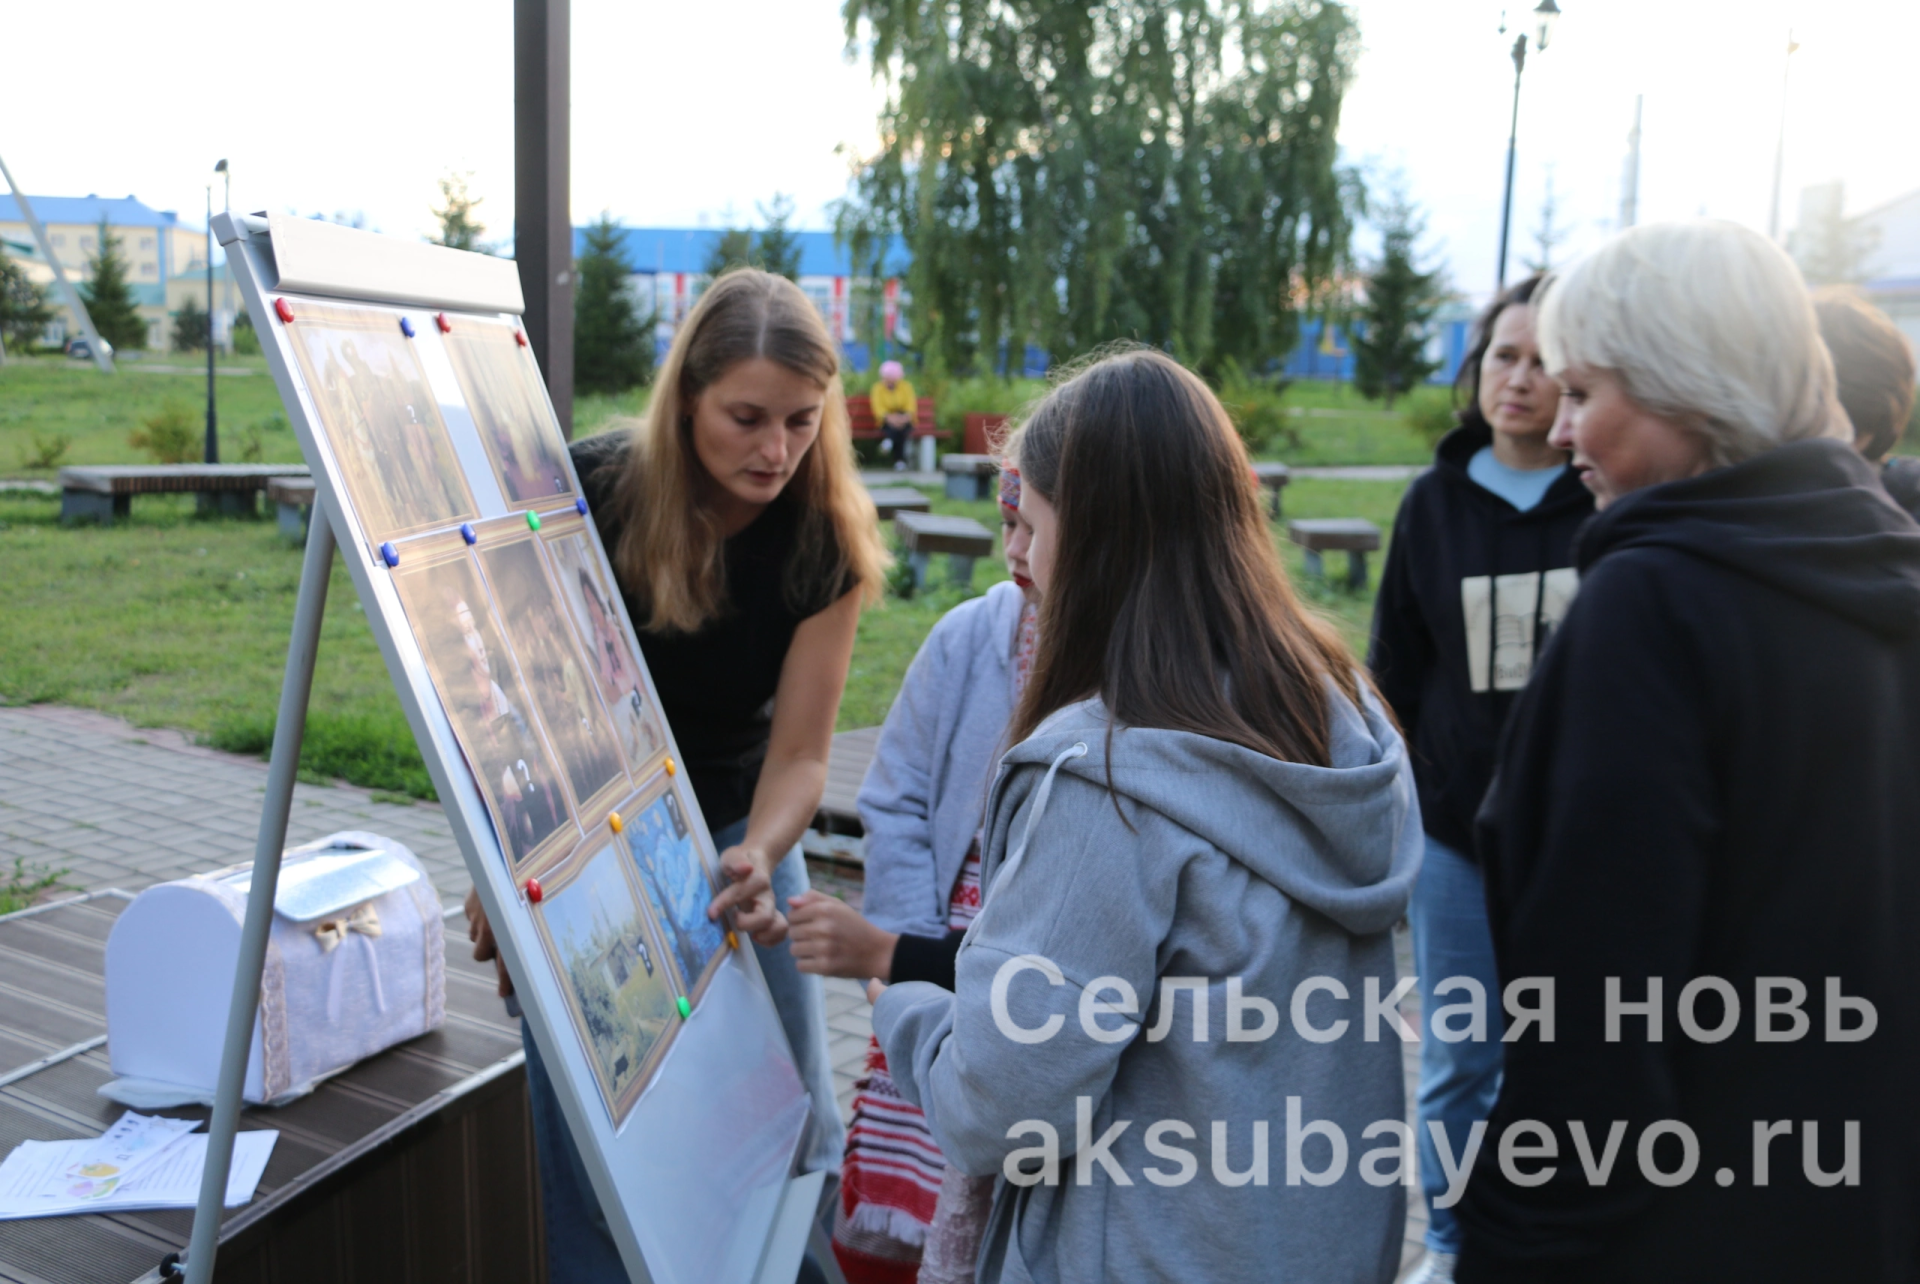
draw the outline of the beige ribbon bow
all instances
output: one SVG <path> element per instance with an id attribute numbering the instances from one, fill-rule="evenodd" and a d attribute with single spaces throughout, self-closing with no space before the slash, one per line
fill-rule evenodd
<path id="1" fill-rule="evenodd" d="M 377 938 L 383 935 L 380 920 L 373 903 L 369 902 L 357 906 L 346 918 L 331 918 L 323 920 L 314 928 L 314 933 L 324 953 L 331 953 L 345 940 L 349 932 L 358 932 L 368 937 Z"/>

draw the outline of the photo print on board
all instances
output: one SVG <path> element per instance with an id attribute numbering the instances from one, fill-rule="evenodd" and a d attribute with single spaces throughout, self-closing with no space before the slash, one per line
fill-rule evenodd
<path id="1" fill-rule="evenodd" d="M 518 344 L 512 324 L 463 315 L 453 318 L 443 341 L 487 454 L 509 503 L 522 505 L 574 492 L 564 440 L 551 412 L 531 349 Z"/>
<path id="2" fill-rule="evenodd" d="M 510 861 L 516 868 L 580 838 L 560 778 L 535 719 L 533 702 L 504 642 L 479 571 L 463 549 L 449 557 L 409 559 L 392 577 L 438 694 L 474 774 Z"/>
<path id="3" fill-rule="evenodd" d="M 477 509 L 412 340 L 402 333 L 396 313 L 306 301 L 299 302 L 287 330 L 352 505 L 368 540 L 375 543 L 405 534 L 443 527 L 478 515 Z"/>
<path id="4" fill-rule="evenodd" d="M 677 1018 L 674 982 L 650 929 L 633 880 L 610 843 L 596 848 L 578 865 L 578 872 L 544 891 L 542 900 L 531 907 L 549 957 L 569 1001 L 570 1013 L 616 1129 L 625 1120 L 671 1037 Z"/>
<path id="5" fill-rule="evenodd" d="M 641 673 L 638 647 L 624 619 L 623 612 L 584 533 L 557 528 L 545 541 L 556 579 L 629 766 L 635 776 L 665 749 L 665 739 L 656 710 L 650 705 Z"/>
<path id="6" fill-rule="evenodd" d="M 624 816 L 622 833 L 637 873 L 690 997 L 697 998 L 713 963 L 726 951 L 725 925 L 707 918 L 714 894 L 713 880 L 674 789 L 662 779 L 663 789 L 631 817 Z"/>
<path id="7" fill-rule="evenodd" d="M 630 785 L 622 753 L 590 677 L 591 664 L 565 622 L 565 612 L 531 530 L 504 539 L 484 538 L 475 551 L 500 613 L 506 636 L 573 796 L 582 826 L 589 829 L 602 820 Z"/>

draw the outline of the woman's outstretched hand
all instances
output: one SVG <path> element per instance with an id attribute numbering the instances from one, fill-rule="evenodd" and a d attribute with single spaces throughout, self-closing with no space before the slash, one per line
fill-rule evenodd
<path id="1" fill-rule="evenodd" d="M 788 922 L 777 906 L 771 885 L 769 860 L 766 853 L 756 848 L 734 846 L 721 853 L 720 864 L 729 883 L 714 897 L 708 917 L 717 921 L 728 909 L 735 912 L 734 927 L 765 947 L 776 946 L 787 938 Z"/>
<path id="2" fill-rule="evenodd" d="M 897 935 L 871 924 L 859 912 L 834 896 L 811 890 L 789 900 L 792 950 L 797 965 L 802 972 L 859 980 L 889 977 Z"/>

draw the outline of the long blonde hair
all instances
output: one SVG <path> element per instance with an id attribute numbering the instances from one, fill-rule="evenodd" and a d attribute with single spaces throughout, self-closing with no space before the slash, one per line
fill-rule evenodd
<path id="1" fill-rule="evenodd" d="M 713 282 L 682 325 L 656 378 L 647 418 L 633 428 L 625 465 L 613 488 L 616 506 L 628 519 L 611 557 L 624 587 L 647 605 L 643 628 L 651 632 L 695 632 L 721 614 L 727 599 L 722 521 L 709 497 L 716 485 L 692 448 L 689 406 L 700 393 L 740 361 L 764 357 L 813 382 L 826 391 L 818 434 L 783 493 L 795 496 L 800 514 L 783 592 L 795 607 L 851 577 L 868 604 L 878 600 L 889 558 L 879 538 L 875 507 L 858 477 L 837 351 L 816 309 L 790 279 L 743 267 Z M 823 565 L 830 547 L 836 552 L 831 564 Z"/>

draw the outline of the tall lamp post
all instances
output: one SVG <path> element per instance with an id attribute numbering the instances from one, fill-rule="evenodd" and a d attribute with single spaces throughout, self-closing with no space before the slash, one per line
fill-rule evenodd
<path id="1" fill-rule="evenodd" d="M 1785 133 L 1787 122 L 1788 98 L 1791 57 L 1800 46 L 1794 39 L 1790 29 L 1786 46 L 1786 57 L 1783 66 L 1781 114 L 1776 149 L 1769 228 L 1769 239 L 1779 242 L 1780 237 L 1780 210 L 1784 160 Z"/>
<path id="2" fill-rule="evenodd" d="M 1505 284 L 1517 144 L 1517 121 L 1521 82 L 1528 46 L 1528 36 L 1524 31 L 1516 37 L 1511 53 L 1515 69 L 1514 89 L 1500 233 L 1496 289 L 1504 289 Z M 1548 47 L 1552 31 L 1561 12 L 1554 0 L 1543 0 L 1532 11 L 1536 21 L 1536 50 L 1543 51 Z"/>
<path id="3" fill-rule="evenodd" d="M 206 188 L 207 233 L 206 238 L 207 339 L 208 362 L 207 367 L 207 403 L 204 462 L 208 464 L 219 463 L 215 385 L 214 277 L 212 259 L 213 235 L 211 227 L 211 182 Z M 227 203 L 230 211 L 230 174 L 227 159 L 217 161 L 214 172 L 225 176 L 227 184 Z"/>

